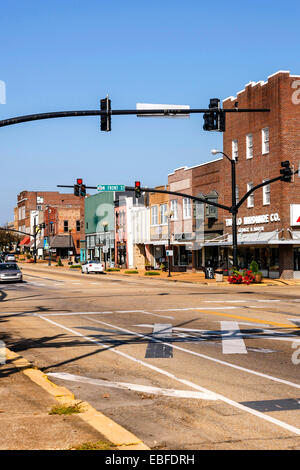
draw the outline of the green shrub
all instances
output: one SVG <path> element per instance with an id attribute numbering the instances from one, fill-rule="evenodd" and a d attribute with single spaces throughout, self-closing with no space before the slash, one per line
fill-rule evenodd
<path id="1" fill-rule="evenodd" d="M 81 268 L 81 265 L 79 264 L 75 265 L 72 265 L 68 266 L 72 269 L 73 268 Z"/>
<path id="2" fill-rule="evenodd" d="M 57 266 L 63 266 L 63 264 L 60 257 L 59 257 L 57 261 L 56 267 Z"/>
<path id="3" fill-rule="evenodd" d="M 138 274 L 138 271 L 136 270 L 129 270 L 125 271 L 125 274 Z"/>
<path id="4" fill-rule="evenodd" d="M 120 269 L 118 268 L 107 268 L 106 270 L 107 272 L 111 272 L 120 271 Z"/>
<path id="5" fill-rule="evenodd" d="M 146 275 L 151 276 L 160 275 L 160 272 L 154 271 L 147 271 L 143 274 Z"/>
<path id="6" fill-rule="evenodd" d="M 258 263 L 254 260 L 252 260 L 250 264 L 250 270 L 253 271 L 251 272 L 255 274 L 259 272 L 259 268 Z"/>

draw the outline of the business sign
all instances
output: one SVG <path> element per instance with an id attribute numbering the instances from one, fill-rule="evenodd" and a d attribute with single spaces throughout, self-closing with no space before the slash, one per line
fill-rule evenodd
<path id="1" fill-rule="evenodd" d="M 280 218 L 278 213 L 274 213 L 270 214 L 256 215 L 252 216 L 242 217 L 237 218 L 237 225 L 246 225 L 265 224 L 275 222 L 279 222 Z M 232 226 L 232 218 L 228 219 L 225 219 L 225 222 L 226 226 Z M 300 215 L 300 205 L 298 205 L 299 207 L 299 217 Z M 300 226 L 300 221 L 299 224 Z"/>
<path id="2" fill-rule="evenodd" d="M 173 250 L 166 250 L 166 256 L 168 257 L 172 257 L 173 255 Z"/>
<path id="3" fill-rule="evenodd" d="M 49 245 L 48 240 L 46 237 L 44 240 L 44 249 L 49 249 Z"/>
<path id="4" fill-rule="evenodd" d="M 125 185 L 98 185 L 97 188 L 98 191 L 103 192 L 124 192 L 125 190 Z"/>
<path id="5" fill-rule="evenodd" d="M 290 225 L 293 226 L 300 226 L 300 204 L 291 204 L 290 207 Z"/>

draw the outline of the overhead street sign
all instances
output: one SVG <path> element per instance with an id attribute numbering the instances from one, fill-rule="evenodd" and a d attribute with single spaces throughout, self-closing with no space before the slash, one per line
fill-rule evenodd
<path id="1" fill-rule="evenodd" d="M 125 185 L 98 185 L 97 188 L 98 191 L 105 192 L 121 192 L 125 191 Z"/>
<path id="2" fill-rule="evenodd" d="M 138 111 L 145 110 L 164 110 L 164 113 L 148 114 L 139 114 L 138 117 L 161 117 L 182 118 L 189 118 L 189 114 L 190 106 L 188 105 L 182 105 L 160 104 L 140 103 L 136 103 L 136 108 Z M 178 114 L 173 110 L 177 110 L 176 109 L 184 110 L 188 110 L 186 114 Z"/>

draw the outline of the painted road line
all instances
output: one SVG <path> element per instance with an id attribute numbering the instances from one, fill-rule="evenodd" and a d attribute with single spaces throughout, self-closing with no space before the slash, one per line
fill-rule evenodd
<path id="1" fill-rule="evenodd" d="M 115 311 L 115 313 L 142 313 L 147 315 L 151 315 L 164 318 L 173 319 L 175 318 L 172 316 L 163 315 L 145 311 L 146 310 L 117 310 L 119 311 Z"/>
<path id="2" fill-rule="evenodd" d="M 222 350 L 224 354 L 247 354 L 247 350 L 243 339 L 240 335 L 240 331 L 238 323 L 233 321 L 221 321 L 222 337 Z"/>
<path id="3" fill-rule="evenodd" d="M 110 348 L 110 346 L 84 335 L 79 332 L 51 320 L 40 315 L 40 318 L 56 326 L 97 345 L 107 348 L 109 352 L 117 354 L 136 363 L 168 377 L 174 380 L 199 391 L 210 394 L 220 400 L 235 408 L 255 416 L 270 423 L 280 427 L 290 432 L 300 436 L 300 429 L 267 415 L 234 401 L 220 394 L 215 393 L 188 380 L 182 379 L 167 371 L 157 367 L 147 362 L 142 361 L 119 350 Z M 111 325 L 101 322 L 106 325 L 118 329 L 113 325 Z M 226 365 L 230 365 L 223 361 L 217 361 L 225 364 Z M 275 379 L 276 381 L 285 382 L 280 379 Z M 255 373 L 255 374 L 264 376 L 264 374 Z M 264 377 L 269 378 L 269 375 Z M 185 349 L 176 347 L 179 349 Z M 297 388 L 300 388 L 299 384 Z"/>
<path id="4" fill-rule="evenodd" d="M 300 318 L 291 318 L 287 320 L 291 322 L 293 323 L 298 327 L 300 327 Z"/>
<path id="5" fill-rule="evenodd" d="M 188 390 L 168 389 L 149 386 L 140 385 L 121 382 L 110 382 L 105 380 L 89 378 L 62 372 L 63 373 L 47 373 L 47 376 L 53 377 L 64 380 L 72 381 L 94 385 L 104 387 L 130 390 L 149 394 L 166 396 L 170 397 L 181 398 L 187 398 L 207 400 L 216 400 L 215 395 L 210 393 L 197 392 Z"/>
<path id="6" fill-rule="evenodd" d="M 148 358 L 173 358 L 173 351 L 172 346 L 164 343 L 165 342 L 150 341 L 147 347 L 145 357 Z M 168 338 L 172 337 L 172 324 L 153 324 L 153 331 L 152 336 L 156 339 L 168 341 Z"/>

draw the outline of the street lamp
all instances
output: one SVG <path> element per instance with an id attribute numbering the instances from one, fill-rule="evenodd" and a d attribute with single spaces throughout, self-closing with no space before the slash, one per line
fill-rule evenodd
<path id="1" fill-rule="evenodd" d="M 221 154 L 225 156 L 229 160 L 231 164 L 231 175 L 232 197 L 232 204 L 231 208 L 232 220 L 232 239 L 233 261 L 233 267 L 236 268 L 238 267 L 237 250 L 237 214 L 238 210 L 236 206 L 236 166 L 238 159 L 236 158 L 232 158 L 228 157 L 228 155 L 221 151 L 212 148 L 211 153 L 212 155 Z"/>
<path id="2" fill-rule="evenodd" d="M 106 272 L 107 255 L 107 251 L 105 251 L 109 248 L 106 245 L 106 240 L 107 242 L 106 235 L 107 231 L 108 233 L 108 222 L 103 220 L 102 225 L 104 229 L 105 236 L 104 241 L 105 239 L 105 246 L 104 244 L 105 249 L 104 256 L 105 266 L 105 270 Z M 103 250 L 104 252 L 104 249 Z"/>
<path id="3" fill-rule="evenodd" d="M 170 227 L 170 223 L 171 217 L 175 214 L 173 213 L 175 212 L 170 209 L 168 209 L 166 213 L 166 215 L 168 219 L 168 251 L 172 250 L 171 249 L 171 238 Z M 172 256 L 168 255 L 168 277 L 171 277 L 171 257 Z"/>

